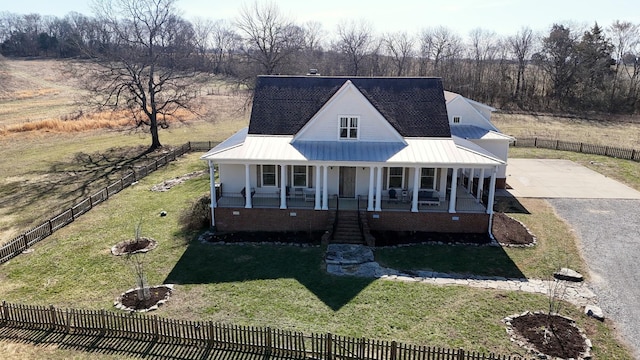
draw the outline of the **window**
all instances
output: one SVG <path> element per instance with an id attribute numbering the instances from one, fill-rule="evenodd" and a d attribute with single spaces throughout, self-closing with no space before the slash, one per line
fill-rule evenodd
<path id="1" fill-rule="evenodd" d="M 402 167 L 391 167 L 390 169 L 389 167 L 388 180 L 388 188 L 403 188 L 403 186 L 404 180 L 403 182 L 404 174 L 404 168 Z"/>
<path id="2" fill-rule="evenodd" d="M 421 168 L 420 188 L 425 189 L 434 189 L 435 179 L 435 169 L 433 168 Z"/>
<path id="3" fill-rule="evenodd" d="M 262 186 L 277 186 L 277 182 L 276 181 L 277 177 L 276 170 L 276 165 L 262 165 Z"/>
<path id="4" fill-rule="evenodd" d="M 339 135 L 340 139 L 358 139 L 358 126 L 359 118 L 355 116 L 341 116 L 340 119 Z"/>
<path id="5" fill-rule="evenodd" d="M 307 185 L 307 168 L 306 166 L 302 166 L 296 165 L 297 166 L 293 166 L 293 180 L 292 182 L 294 187 L 306 187 Z"/>
<path id="6" fill-rule="evenodd" d="M 453 123 L 455 124 L 459 124 L 461 121 L 461 117 L 459 116 L 454 116 L 453 119 Z"/>

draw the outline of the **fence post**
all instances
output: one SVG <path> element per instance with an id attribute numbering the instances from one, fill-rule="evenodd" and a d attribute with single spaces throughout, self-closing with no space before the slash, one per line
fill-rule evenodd
<path id="1" fill-rule="evenodd" d="M 49 308 L 50 316 L 50 329 L 54 329 L 57 328 L 56 323 L 57 323 L 56 319 L 56 315 L 54 306 L 51 303 Z"/>
<path id="2" fill-rule="evenodd" d="M 579 151 L 581 153 L 583 153 L 583 144 L 584 143 L 580 142 L 580 146 Z"/>
<path id="3" fill-rule="evenodd" d="M 159 325 L 159 321 L 157 315 L 153 315 L 153 319 L 152 317 L 153 323 L 153 327 L 154 337 L 155 341 L 158 341 L 160 337 Z"/>
<path id="4" fill-rule="evenodd" d="M 2 308 L 3 324 L 5 324 L 7 323 L 9 318 L 8 309 L 6 301 L 3 301 L 2 304 Z"/>
<path id="5" fill-rule="evenodd" d="M 49 234 L 50 236 L 53 232 L 53 228 L 51 219 L 48 219 L 47 222 L 48 222 L 49 230 Z"/>
<path id="6" fill-rule="evenodd" d="M 396 341 L 392 341 L 391 343 L 391 347 L 390 360 L 396 360 L 397 358 L 397 343 Z"/>
<path id="7" fill-rule="evenodd" d="M 208 347 L 212 348 L 214 345 L 215 334 L 214 325 L 212 321 L 209 321 L 208 324 L 208 337 L 209 335 L 208 343 Z"/>
<path id="8" fill-rule="evenodd" d="M 331 333 L 327 333 L 326 336 L 326 341 L 325 348 L 326 358 L 327 360 L 331 360 L 332 358 L 332 337 Z"/>
<path id="9" fill-rule="evenodd" d="M 66 334 L 70 334 L 71 332 L 71 326 L 70 315 L 72 310 L 67 309 L 65 314 L 66 316 L 66 324 L 65 331 L 66 329 Z"/>
<path id="10" fill-rule="evenodd" d="M 27 240 L 26 234 L 24 234 L 22 235 L 24 242 L 23 240 L 24 246 L 24 250 L 28 249 L 29 247 L 28 242 L 28 238 Z"/>
<path id="11" fill-rule="evenodd" d="M 270 327 L 266 327 L 265 332 L 266 330 L 266 338 L 265 340 L 266 344 L 266 348 L 265 352 L 267 358 L 270 358 L 272 350 L 272 331 Z"/>
<path id="12" fill-rule="evenodd" d="M 537 147 L 537 137 L 535 137 L 534 140 L 534 147 L 538 148 Z"/>
<path id="13" fill-rule="evenodd" d="M 459 349 L 458 351 L 458 355 L 457 359 L 460 360 L 464 360 L 464 357 L 465 353 L 463 349 Z"/>
<path id="14" fill-rule="evenodd" d="M 104 336 L 106 333 L 106 313 L 104 309 L 101 309 L 100 312 L 101 331 L 101 336 Z"/>
<path id="15" fill-rule="evenodd" d="M 559 140 L 556 140 L 555 149 L 556 150 L 558 150 L 559 144 Z"/>

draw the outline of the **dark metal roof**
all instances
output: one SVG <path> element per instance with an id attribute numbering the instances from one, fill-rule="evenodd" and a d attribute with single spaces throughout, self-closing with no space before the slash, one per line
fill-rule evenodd
<path id="1" fill-rule="evenodd" d="M 349 79 L 367 99 L 403 137 L 451 137 L 441 78 L 380 78 L 301 76 L 259 76 L 256 83 L 249 129 L 249 134 L 277 135 L 292 135 L 298 132 Z"/>

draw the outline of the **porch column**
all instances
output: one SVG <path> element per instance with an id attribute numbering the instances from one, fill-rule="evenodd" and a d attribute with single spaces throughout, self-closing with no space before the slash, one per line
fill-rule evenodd
<path id="1" fill-rule="evenodd" d="M 328 166 L 324 165 L 326 166 L 323 166 L 323 181 L 322 202 L 322 210 L 328 210 L 328 189 L 327 185 L 328 181 Z"/>
<path id="2" fill-rule="evenodd" d="M 439 190 L 440 195 L 440 199 L 444 201 L 446 198 L 446 194 L 447 176 L 448 168 L 440 168 L 440 187 L 439 185 L 440 192 Z"/>
<path id="3" fill-rule="evenodd" d="M 471 168 L 469 173 L 468 190 L 469 194 L 473 194 L 473 187 L 475 171 L 475 168 Z"/>
<path id="4" fill-rule="evenodd" d="M 496 180 L 497 172 L 497 168 L 496 166 L 493 170 L 490 182 L 490 185 L 488 199 L 486 206 L 487 210 L 487 214 L 493 214 L 493 209 L 495 198 L 495 192 Z"/>
<path id="5" fill-rule="evenodd" d="M 280 164 L 280 209 L 285 209 L 287 208 L 286 191 L 286 165 L 282 164 L 281 166 Z"/>
<path id="6" fill-rule="evenodd" d="M 374 175 L 375 168 L 372 166 L 370 166 L 369 169 L 370 172 L 369 181 L 368 198 L 367 211 L 373 211 L 374 209 Z"/>
<path id="7" fill-rule="evenodd" d="M 459 168 L 453 168 L 452 171 L 451 189 L 450 194 L 449 208 L 448 211 L 450 213 L 455 213 L 456 211 L 456 202 L 457 190 L 458 172 Z"/>
<path id="8" fill-rule="evenodd" d="M 245 208 L 252 208 L 251 185 L 250 187 L 250 166 L 249 164 L 245 164 Z"/>
<path id="9" fill-rule="evenodd" d="M 320 172 L 322 167 L 320 165 L 316 165 L 314 170 L 315 172 L 315 196 L 314 200 L 315 202 L 314 206 L 314 210 L 321 210 L 321 174 Z"/>
<path id="10" fill-rule="evenodd" d="M 376 167 L 377 176 L 376 187 L 376 193 L 375 198 L 376 196 L 375 207 L 375 211 L 381 211 L 382 191 L 382 167 Z"/>
<path id="11" fill-rule="evenodd" d="M 480 168 L 480 173 L 478 183 L 478 187 L 477 191 L 476 198 L 478 202 L 481 202 L 482 198 L 484 182 L 485 170 L 483 167 L 481 170 Z"/>
<path id="12" fill-rule="evenodd" d="M 217 203 L 215 187 L 215 171 L 214 164 L 212 161 L 208 161 L 209 166 L 210 184 L 211 198 L 210 202 L 211 214 L 211 227 L 215 229 L 215 210 L 213 210 L 217 207 Z"/>
<path id="13" fill-rule="evenodd" d="M 417 167 L 414 169 L 413 190 L 412 199 L 411 212 L 418 212 L 418 195 L 420 184 L 420 169 L 421 168 Z"/>

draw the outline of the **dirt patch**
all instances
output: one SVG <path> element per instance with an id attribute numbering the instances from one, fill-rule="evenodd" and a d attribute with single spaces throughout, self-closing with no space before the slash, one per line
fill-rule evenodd
<path id="1" fill-rule="evenodd" d="M 184 175 L 173 179 L 163 181 L 161 184 L 156 184 L 149 190 L 157 192 L 162 192 L 169 191 L 173 187 L 177 185 L 181 184 L 188 180 L 201 176 L 208 172 L 207 170 L 200 170 L 202 171 L 197 171 L 190 173 Z"/>
<path id="2" fill-rule="evenodd" d="M 111 247 L 111 254 L 118 256 L 128 254 L 144 253 L 154 249 L 157 247 L 157 241 L 153 239 L 145 237 L 141 237 L 137 239 L 123 241 Z"/>
<path id="3" fill-rule="evenodd" d="M 512 339 L 517 343 L 529 350 L 535 352 L 556 358 L 567 359 L 571 358 L 576 359 L 581 359 L 588 358 L 590 351 L 590 347 L 587 340 L 582 331 L 578 328 L 573 320 L 559 315 L 549 315 L 542 313 L 533 313 L 527 312 L 521 315 L 507 318 L 505 320 L 509 328 L 508 332 L 512 335 Z"/>

